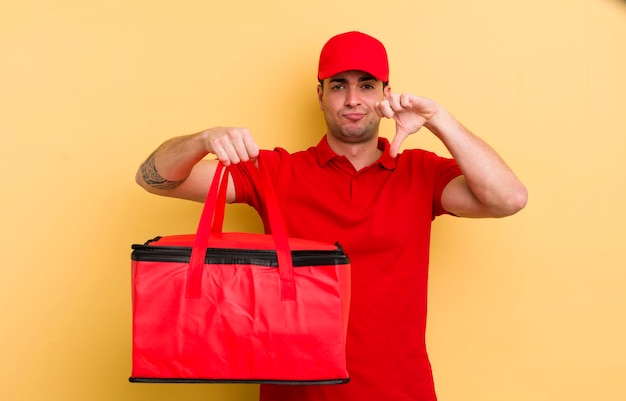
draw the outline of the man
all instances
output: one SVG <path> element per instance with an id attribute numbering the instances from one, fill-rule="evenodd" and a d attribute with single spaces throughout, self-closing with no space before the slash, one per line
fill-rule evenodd
<path id="1" fill-rule="evenodd" d="M 136 177 L 138 184 L 153 193 L 203 202 L 218 161 L 203 159 L 213 153 L 220 162 L 231 166 L 232 175 L 228 188 L 228 202 L 246 202 L 261 211 L 260 201 L 254 189 L 255 159 L 262 157 L 273 178 L 277 195 L 290 236 L 341 244 L 352 262 L 352 297 L 346 350 L 351 380 L 349 384 L 330 386 L 261 386 L 261 400 L 429 400 L 436 400 L 431 370 L 425 345 L 428 258 L 431 222 L 437 215 L 446 214 L 468 217 L 501 217 L 514 214 L 526 206 L 527 190 L 495 151 L 454 119 L 442 106 L 430 99 L 409 94 L 396 94 L 391 92 L 386 50 L 379 40 L 359 32 L 347 32 L 331 38 L 321 50 L 318 74 L 318 98 L 327 126 L 327 132 L 316 147 L 291 154 L 280 148 L 260 152 L 248 129 L 219 127 L 166 141 L 141 165 Z M 422 150 L 399 151 L 402 140 L 422 127 L 426 127 L 445 144 L 454 159 L 443 158 Z M 382 117 L 396 120 L 396 134 L 391 143 L 379 136 L 379 124 Z"/>

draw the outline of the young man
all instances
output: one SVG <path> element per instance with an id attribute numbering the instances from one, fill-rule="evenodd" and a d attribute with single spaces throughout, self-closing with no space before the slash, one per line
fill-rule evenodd
<path id="1" fill-rule="evenodd" d="M 349 384 L 330 386 L 261 386 L 261 400 L 395 400 L 436 400 L 431 370 L 425 346 L 428 259 L 431 221 L 440 214 L 470 217 L 501 217 L 514 214 L 525 206 L 527 198 L 526 188 L 493 149 L 466 129 L 434 100 L 408 94 L 396 94 L 391 92 L 386 50 L 379 40 L 359 32 L 347 32 L 331 38 L 321 50 L 318 74 L 318 98 L 327 126 L 327 132 L 316 147 L 291 154 L 280 148 L 260 152 L 248 129 L 219 127 L 166 141 L 141 165 L 136 177 L 137 183 L 153 193 L 203 202 L 218 161 L 233 167 L 228 189 L 228 202 L 246 202 L 261 211 L 260 201 L 254 189 L 255 160 L 261 156 L 273 179 L 289 236 L 342 244 L 352 263 L 352 295 L 346 352 L 351 380 Z M 443 142 L 454 158 L 449 159 L 421 150 L 398 151 L 402 141 L 422 127 L 426 127 Z M 391 143 L 378 135 L 379 124 L 382 117 L 396 120 L 396 134 Z M 219 161 L 203 159 L 213 153 Z"/>

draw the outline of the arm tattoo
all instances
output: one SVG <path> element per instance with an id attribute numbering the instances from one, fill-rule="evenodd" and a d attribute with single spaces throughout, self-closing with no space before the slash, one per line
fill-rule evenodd
<path id="1" fill-rule="evenodd" d="M 149 186 L 157 189 L 166 190 L 170 190 L 175 188 L 185 181 L 186 178 L 180 179 L 182 180 L 172 181 L 168 180 L 162 177 L 158 172 L 155 165 L 155 152 L 153 152 L 146 160 L 141 167 L 142 176 L 144 180 Z"/>

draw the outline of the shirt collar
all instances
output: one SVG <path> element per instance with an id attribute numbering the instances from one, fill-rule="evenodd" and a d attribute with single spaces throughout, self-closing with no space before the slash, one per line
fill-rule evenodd
<path id="1" fill-rule="evenodd" d="M 378 164 L 389 170 L 395 169 L 396 165 L 396 159 L 390 156 L 389 150 L 390 148 L 390 143 L 386 138 L 380 137 L 378 139 L 378 149 L 383 151 L 383 155 L 373 164 Z M 324 135 L 316 147 L 318 160 L 320 166 L 325 166 L 331 159 L 343 157 L 335 153 L 328 144 L 327 135 Z"/>

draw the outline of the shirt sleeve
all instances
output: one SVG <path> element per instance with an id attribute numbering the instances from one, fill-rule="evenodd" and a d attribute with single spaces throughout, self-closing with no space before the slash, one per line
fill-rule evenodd
<path id="1" fill-rule="evenodd" d="M 438 164 L 437 174 L 435 178 L 433 198 L 433 219 L 437 216 L 444 214 L 454 215 L 444 209 L 441 203 L 441 198 L 443 191 L 449 182 L 462 174 L 460 169 L 454 159 L 438 157 L 437 166 Z"/>
<path id="2" fill-rule="evenodd" d="M 258 194 L 256 190 L 256 174 L 254 170 L 256 169 L 255 165 L 251 162 L 246 162 L 229 166 L 229 171 L 233 179 L 236 194 L 235 203 L 245 203 L 257 209 L 258 203 Z"/>
<path id="3" fill-rule="evenodd" d="M 263 219 L 265 224 L 265 214 L 263 208 L 263 202 L 257 188 L 259 188 L 258 181 L 258 176 L 257 169 L 254 162 L 245 162 L 232 165 L 229 170 L 234 182 L 236 196 L 235 203 L 242 203 L 247 204 L 255 209 Z M 277 149 L 273 151 L 265 150 L 260 150 L 260 157 L 263 158 L 264 165 L 268 170 L 270 177 L 274 176 L 282 155 L 285 151 L 281 149 Z"/>

